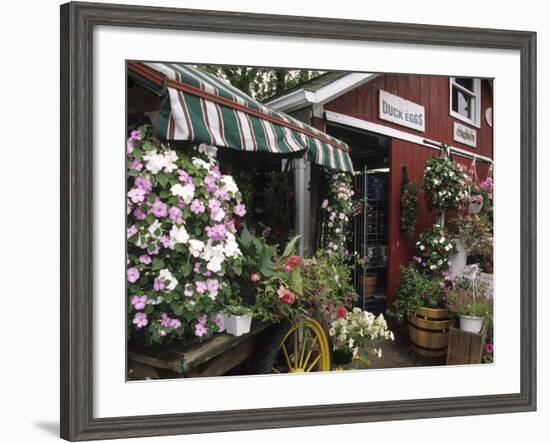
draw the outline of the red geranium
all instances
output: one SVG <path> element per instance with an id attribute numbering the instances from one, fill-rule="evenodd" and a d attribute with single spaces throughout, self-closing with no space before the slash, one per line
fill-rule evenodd
<path id="1" fill-rule="evenodd" d="M 287 272 L 291 272 L 295 267 L 300 265 L 301 263 L 301 259 L 298 255 L 293 255 L 288 258 L 283 268 Z"/>
<path id="2" fill-rule="evenodd" d="M 342 318 L 346 317 L 347 313 L 347 309 L 343 305 L 339 305 L 336 310 L 336 314 L 338 318 Z"/>
<path id="3" fill-rule="evenodd" d="M 296 299 L 296 295 L 291 291 L 285 287 L 284 286 L 280 286 L 277 291 L 280 302 L 281 301 L 286 304 L 290 305 L 294 303 Z"/>

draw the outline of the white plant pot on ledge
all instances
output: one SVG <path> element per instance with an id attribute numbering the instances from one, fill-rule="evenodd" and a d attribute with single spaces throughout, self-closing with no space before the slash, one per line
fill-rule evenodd
<path id="1" fill-rule="evenodd" d="M 464 316 L 460 315 L 460 329 L 467 332 L 478 333 L 481 331 L 482 326 L 483 322 L 483 318 L 479 317 L 471 316 Z"/>
<path id="2" fill-rule="evenodd" d="M 251 327 L 252 317 L 251 315 L 238 315 L 240 316 L 230 315 L 226 314 L 224 319 L 225 327 L 225 331 L 229 334 L 236 336 L 240 336 L 249 332 Z"/>
<path id="3" fill-rule="evenodd" d="M 476 214 L 480 212 L 483 206 L 483 201 L 479 202 L 470 202 L 469 205 L 469 213 L 472 214 Z"/>

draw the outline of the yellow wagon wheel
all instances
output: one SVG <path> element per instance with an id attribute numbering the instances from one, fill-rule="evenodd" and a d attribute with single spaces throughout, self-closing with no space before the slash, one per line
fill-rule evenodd
<path id="1" fill-rule="evenodd" d="M 275 373 L 299 373 L 317 371 L 329 371 L 331 367 L 330 349 L 327 335 L 320 323 L 313 319 L 307 318 L 300 323 L 291 327 L 284 337 L 280 345 L 278 353 L 273 365 L 272 371 Z"/>

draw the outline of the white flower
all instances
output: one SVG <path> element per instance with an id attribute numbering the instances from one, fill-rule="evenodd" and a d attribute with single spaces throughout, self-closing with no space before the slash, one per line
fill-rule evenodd
<path id="1" fill-rule="evenodd" d="M 159 272 L 159 276 L 165 284 L 165 289 L 170 291 L 174 290 L 178 283 L 178 281 L 176 280 L 168 269 L 163 269 Z"/>
<path id="2" fill-rule="evenodd" d="M 157 220 L 156 220 L 149 226 L 148 231 L 152 237 L 157 238 L 159 237 L 162 232 L 161 225 L 161 223 Z M 158 234 L 157 232 L 158 230 Z"/>
<path id="3" fill-rule="evenodd" d="M 221 266 L 223 262 L 223 258 L 218 256 L 214 256 L 208 263 L 206 267 L 210 271 L 216 273 L 221 271 Z"/>
<path id="4" fill-rule="evenodd" d="M 202 168 L 208 171 L 210 171 L 212 164 L 205 161 L 199 158 L 195 157 L 193 157 L 192 160 L 193 165 L 199 168 Z"/>
<path id="5" fill-rule="evenodd" d="M 162 170 L 169 173 L 174 171 L 178 166 L 174 163 L 177 159 L 177 154 L 173 151 L 167 151 L 163 154 L 152 151 L 143 155 L 143 159 L 146 163 L 146 169 L 155 174 L 159 173 Z"/>
<path id="6" fill-rule="evenodd" d="M 200 240 L 194 239 L 190 239 L 188 242 L 190 254 L 194 257 L 199 257 L 200 253 L 203 251 L 205 244 Z"/>
<path id="7" fill-rule="evenodd" d="M 226 241 L 224 247 L 224 252 L 225 256 L 236 258 L 240 256 L 241 252 L 237 242 L 234 235 L 230 232 L 226 232 Z"/>
<path id="8" fill-rule="evenodd" d="M 441 237 L 439 241 L 440 244 L 443 244 L 445 241 L 445 237 Z"/>
<path id="9" fill-rule="evenodd" d="M 174 225 L 173 226 L 170 232 L 170 238 L 176 243 L 187 243 L 189 240 L 189 236 L 185 228 L 186 227 L 182 225 L 178 226 Z"/>
<path id="10" fill-rule="evenodd" d="M 340 213 L 339 216 L 340 220 L 344 220 L 345 219 L 345 215 L 344 213 Z"/>
<path id="11" fill-rule="evenodd" d="M 182 185 L 178 183 L 173 185 L 170 190 L 172 195 L 181 197 L 186 204 L 188 204 L 193 200 L 195 188 L 193 184 L 188 184 Z"/>
<path id="12" fill-rule="evenodd" d="M 211 212 L 211 219 L 217 222 L 222 222 L 225 217 L 225 211 L 222 209 L 218 209 L 217 211 Z"/>
<path id="13" fill-rule="evenodd" d="M 232 195 L 233 195 L 239 192 L 238 188 L 232 177 L 228 175 L 224 175 L 220 178 L 220 182 L 222 183 L 221 189 L 226 192 Z"/>
<path id="14" fill-rule="evenodd" d="M 203 143 L 199 145 L 198 151 L 201 153 L 205 154 L 208 158 L 213 159 L 216 157 L 217 153 L 217 149 L 215 146 L 209 145 Z"/>
<path id="15" fill-rule="evenodd" d="M 425 246 L 424 245 L 420 245 L 419 248 L 422 252 L 425 248 Z"/>

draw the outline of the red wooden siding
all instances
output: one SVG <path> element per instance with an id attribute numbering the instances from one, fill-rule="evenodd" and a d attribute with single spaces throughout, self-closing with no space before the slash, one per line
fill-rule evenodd
<path id="1" fill-rule="evenodd" d="M 380 75 L 369 82 L 345 93 L 324 105 L 325 109 L 365 120 L 455 146 L 465 150 L 492 158 L 493 154 L 493 132 L 485 120 L 485 110 L 493 106 L 491 86 L 487 80 L 481 80 L 481 105 L 480 128 L 470 126 L 477 131 L 477 149 L 464 145 L 453 140 L 453 121 L 465 123 L 450 116 L 450 110 L 449 77 L 436 76 L 401 75 Z M 410 179 L 419 184 L 427 159 L 439 153 L 435 150 L 398 139 L 392 139 L 390 184 L 388 258 L 388 305 L 391 306 L 395 298 L 399 277 L 400 265 L 409 263 L 415 252 L 415 244 L 419 234 L 435 222 L 436 216 L 435 211 L 428 211 L 422 194 L 420 194 L 420 210 L 414 238 L 407 240 L 399 231 L 399 200 L 403 166 L 407 167 Z M 378 102 L 380 89 L 414 102 L 425 107 L 426 121 L 425 132 L 416 131 L 378 118 Z M 477 161 L 477 172 L 480 179 L 485 179 L 489 164 Z M 455 155 L 456 160 L 469 168 L 472 161 Z"/>
<path id="2" fill-rule="evenodd" d="M 324 105 L 325 109 L 372 122 L 455 146 L 488 157 L 493 157 L 493 133 L 485 119 L 485 112 L 487 108 L 492 107 L 492 92 L 488 81 L 482 79 L 481 86 L 481 107 L 480 128 L 469 125 L 450 116 L 449 87 L 449 77 L 435 76 L 403 75 L 387 75 L 377 77 L 369 82 L 349 91 Z M 422 132 L 379 119 L 378 108 L 379 93 L 380 89 L 424 106 L 426 115 L 426 131 Z M 453 121 L 459 122 L 476 130 L 478 139 L 476 149 L 453 140 Z"/>

